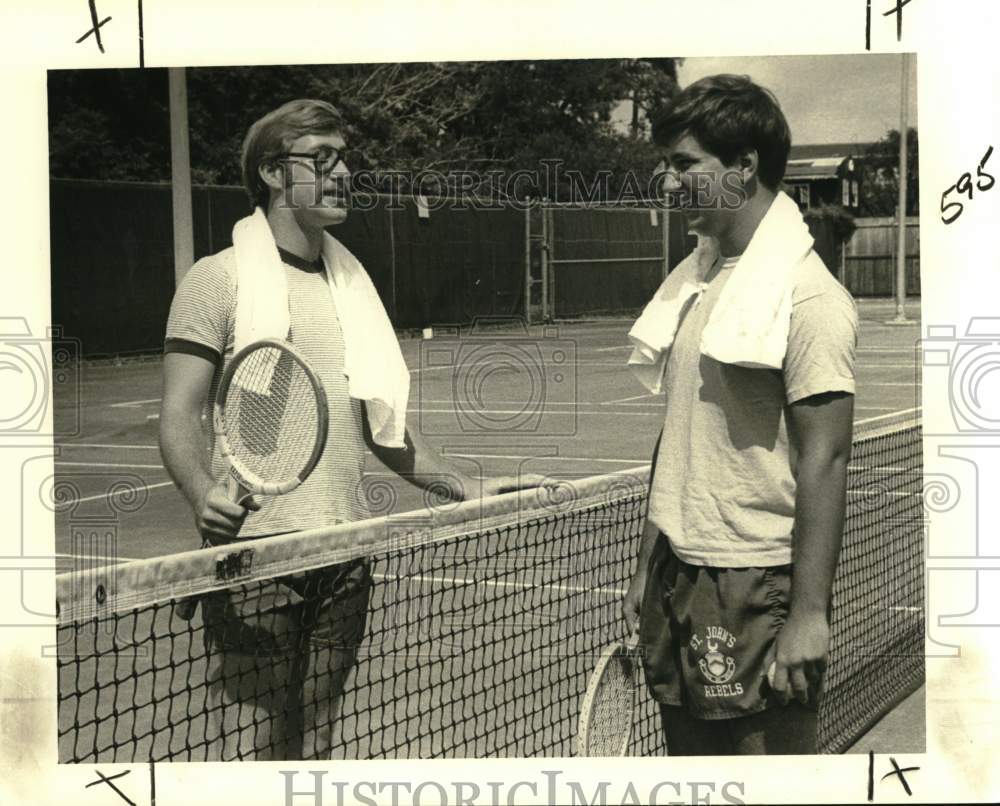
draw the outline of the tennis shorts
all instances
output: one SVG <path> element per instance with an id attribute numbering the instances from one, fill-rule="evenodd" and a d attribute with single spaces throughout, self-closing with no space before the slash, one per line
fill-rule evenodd
<path id="1" fill-rule="evenodd" d="M 207 656 L 207 699 L 211 747 L 220 747 L 221 760 L 252 760 L 329 758 L 343 691 L 365 631 L 372 582 L 366 562 L 356 561 L 309 572 L 242 585 L 206 595 L 202 599 Z"/>
<path id="2" fill-rule="evenodd" d="M 693 716 L 702 719 L 727 719 L 751 715 L 780 704 L 767 683 L 767 656 L 788 615 L 791 583 L 791 565 L 769 567 L 719 568 L 690 565 L 678 559 L 671 550 L 668 538 L 661 533 L 654 548 L 641 607 L 640 642 L 647 685 L 653 698 L 662 704 L 683 707 Z M 817 700 L 810 692 L 810 704 Z"/>

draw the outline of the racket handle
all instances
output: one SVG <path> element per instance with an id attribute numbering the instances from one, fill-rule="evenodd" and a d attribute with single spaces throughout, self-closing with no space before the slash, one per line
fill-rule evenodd
<path id="1" fill-rule="evenodd" d="M 199 601 L 199 597 L 190 597 L 185 599 L 180 600 L 175 607 L 175 611 L 180 618 L 185 621 L 190 621 L 193 617 L 198 606 Z"/>
<path id="2" fill-rule="evenodd" d="M 250 491 L 244 488 L 231 474 L 228 478 L 227 491 L 228 496 L 233 503 L 241 504 L 250 495 Z"/>
<path id="3" fill-rule="evenodd" d="M 190 621 L 193 617 L 200 601 L 200 596 L 190 596 L 178 601 L 175 608 L 175 612 L 183 621 Z M 203 538 L 202 543 L 202 548 L 208 548 L 211 544 L 207 539 Z"/>

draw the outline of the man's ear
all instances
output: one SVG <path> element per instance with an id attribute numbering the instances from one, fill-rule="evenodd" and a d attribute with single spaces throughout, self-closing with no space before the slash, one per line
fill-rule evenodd
<path id="1" fill-rule="evenodd" d="M 283 190 L 284 166 L 280 161 L 276 160 L 272 162 L 263 163 L 258 166 L 258 173 L 263 182 L 272 190 L 279 191 Z"/>
<path id="2" fill-rule="evenodd" d="M 737 157 L 736 162 L 736 166 L 740 173 L 744 185 L 748 184 L 757 177 L 759 168 L 759 157 L 758 152 L 754 149 L 750 149 L 740 153 Z"/>

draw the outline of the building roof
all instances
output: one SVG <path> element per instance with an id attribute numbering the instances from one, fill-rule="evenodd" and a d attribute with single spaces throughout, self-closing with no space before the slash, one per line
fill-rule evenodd
<path id="1" fill-rule="evenodd" d="M 789 160 L 810 159 L 836 157 L 844 158 L 849 157 L 862 157 L 873 144 L 869 143 L 840 143 L 838 144 L 819 144 L 793 145 L 790 150 Z"/>
<path id="2" fill-rule="evenodd" d="M 785 174 L 785 180 L 804 179 L 829 179 L 836 178 L 839 169 L 847 157 L 841 156 L 810 159 L 790 159 L 787 164 Z"/>
<path id="3" fill-rule="evenodd" d="M 847 160 L 863 157 L 872 144 L 868 143 L 841 143 L 837 144 L 814 144 L 791 146 L 784 180 L 819 180 L 836 178 L 841 165 Z"/>

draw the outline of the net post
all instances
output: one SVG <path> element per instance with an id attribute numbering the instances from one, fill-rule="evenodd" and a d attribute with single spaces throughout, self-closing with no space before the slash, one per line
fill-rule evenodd
<path id="1" fill-rule="evenodd" d="M 662 280 L 666 279 L 669 273 L 669 210 L 665 208 L 659 212 L 663 220 L 661 225 L 662 229 L 661 237 L 662 237 L 663 260 L 662 271 Z"/>
<path id="2" fill-rule="evenodd" d="M 396 329 L 400 327 L 398 314 L 397 295 L 397 266 L 396 247 L 394 227 L 394 219 L 392 205 L 391 203 L 386 205 L 390 252 L 391 290 L 391 299 L 392 323 Z"/>
<path id="3" fill-rule="evenodd" d="M 905 312 L 906 290 L 906 246 L 907 238 L 906 234 L 907 222 L 906 210 L 907 202 L 907 164 L 908 116 L 907 111 L 909 78 L 907 56 L 904 52 L 901 56 L 900 131 L 898 202 L 896 272 L 896 306 L 895 317 L 888 324 L 900 325 L 909 323 Z"/>
<path id="4" fill-rule="evenodd" d="M 542 231 L 542 237 L 540 257 L 541 269 L 541 280 L 542 284 L 541 295 L 541 316 L 543 321 L 548 320 L 548 291 L 549 281 L 548 272 L 549 244 L 548 221 L 548 210 L 544 196 L 540 201 L 541 205 L 540 212 Z"/>
<path id="5" fill-rule="evenodd" d="M 531 205 L 529 200 L 524 209 L 524 246 L 525 250 L 524 259 L 524 314 L 526 326 L 531 324 L 531 222 L 530 218 L 531 214 Z"/>
<path id="6" fill-rule="evenodd" d="M 175 284 L 179 285 L 185 274 L 194 262 L 192 195 L 186 74 L 184 67 L 168 68 L 170 141 L 171 153 L 171 181 L 174 251 L 174 266 Z"/>
<path id="7" fill-rule="evenodd" d="M 556 259 L 556 254 L 554 246 L 555 242 L 554 211 L 554 207 L 547 210 L 547 238 L 546 242 L 548 249 L 548 256 L 547 263 L 550 274 L 548 284 L 547 299 L 548 297 L 547 321 L 554 321 L 555 315 Z"/>

